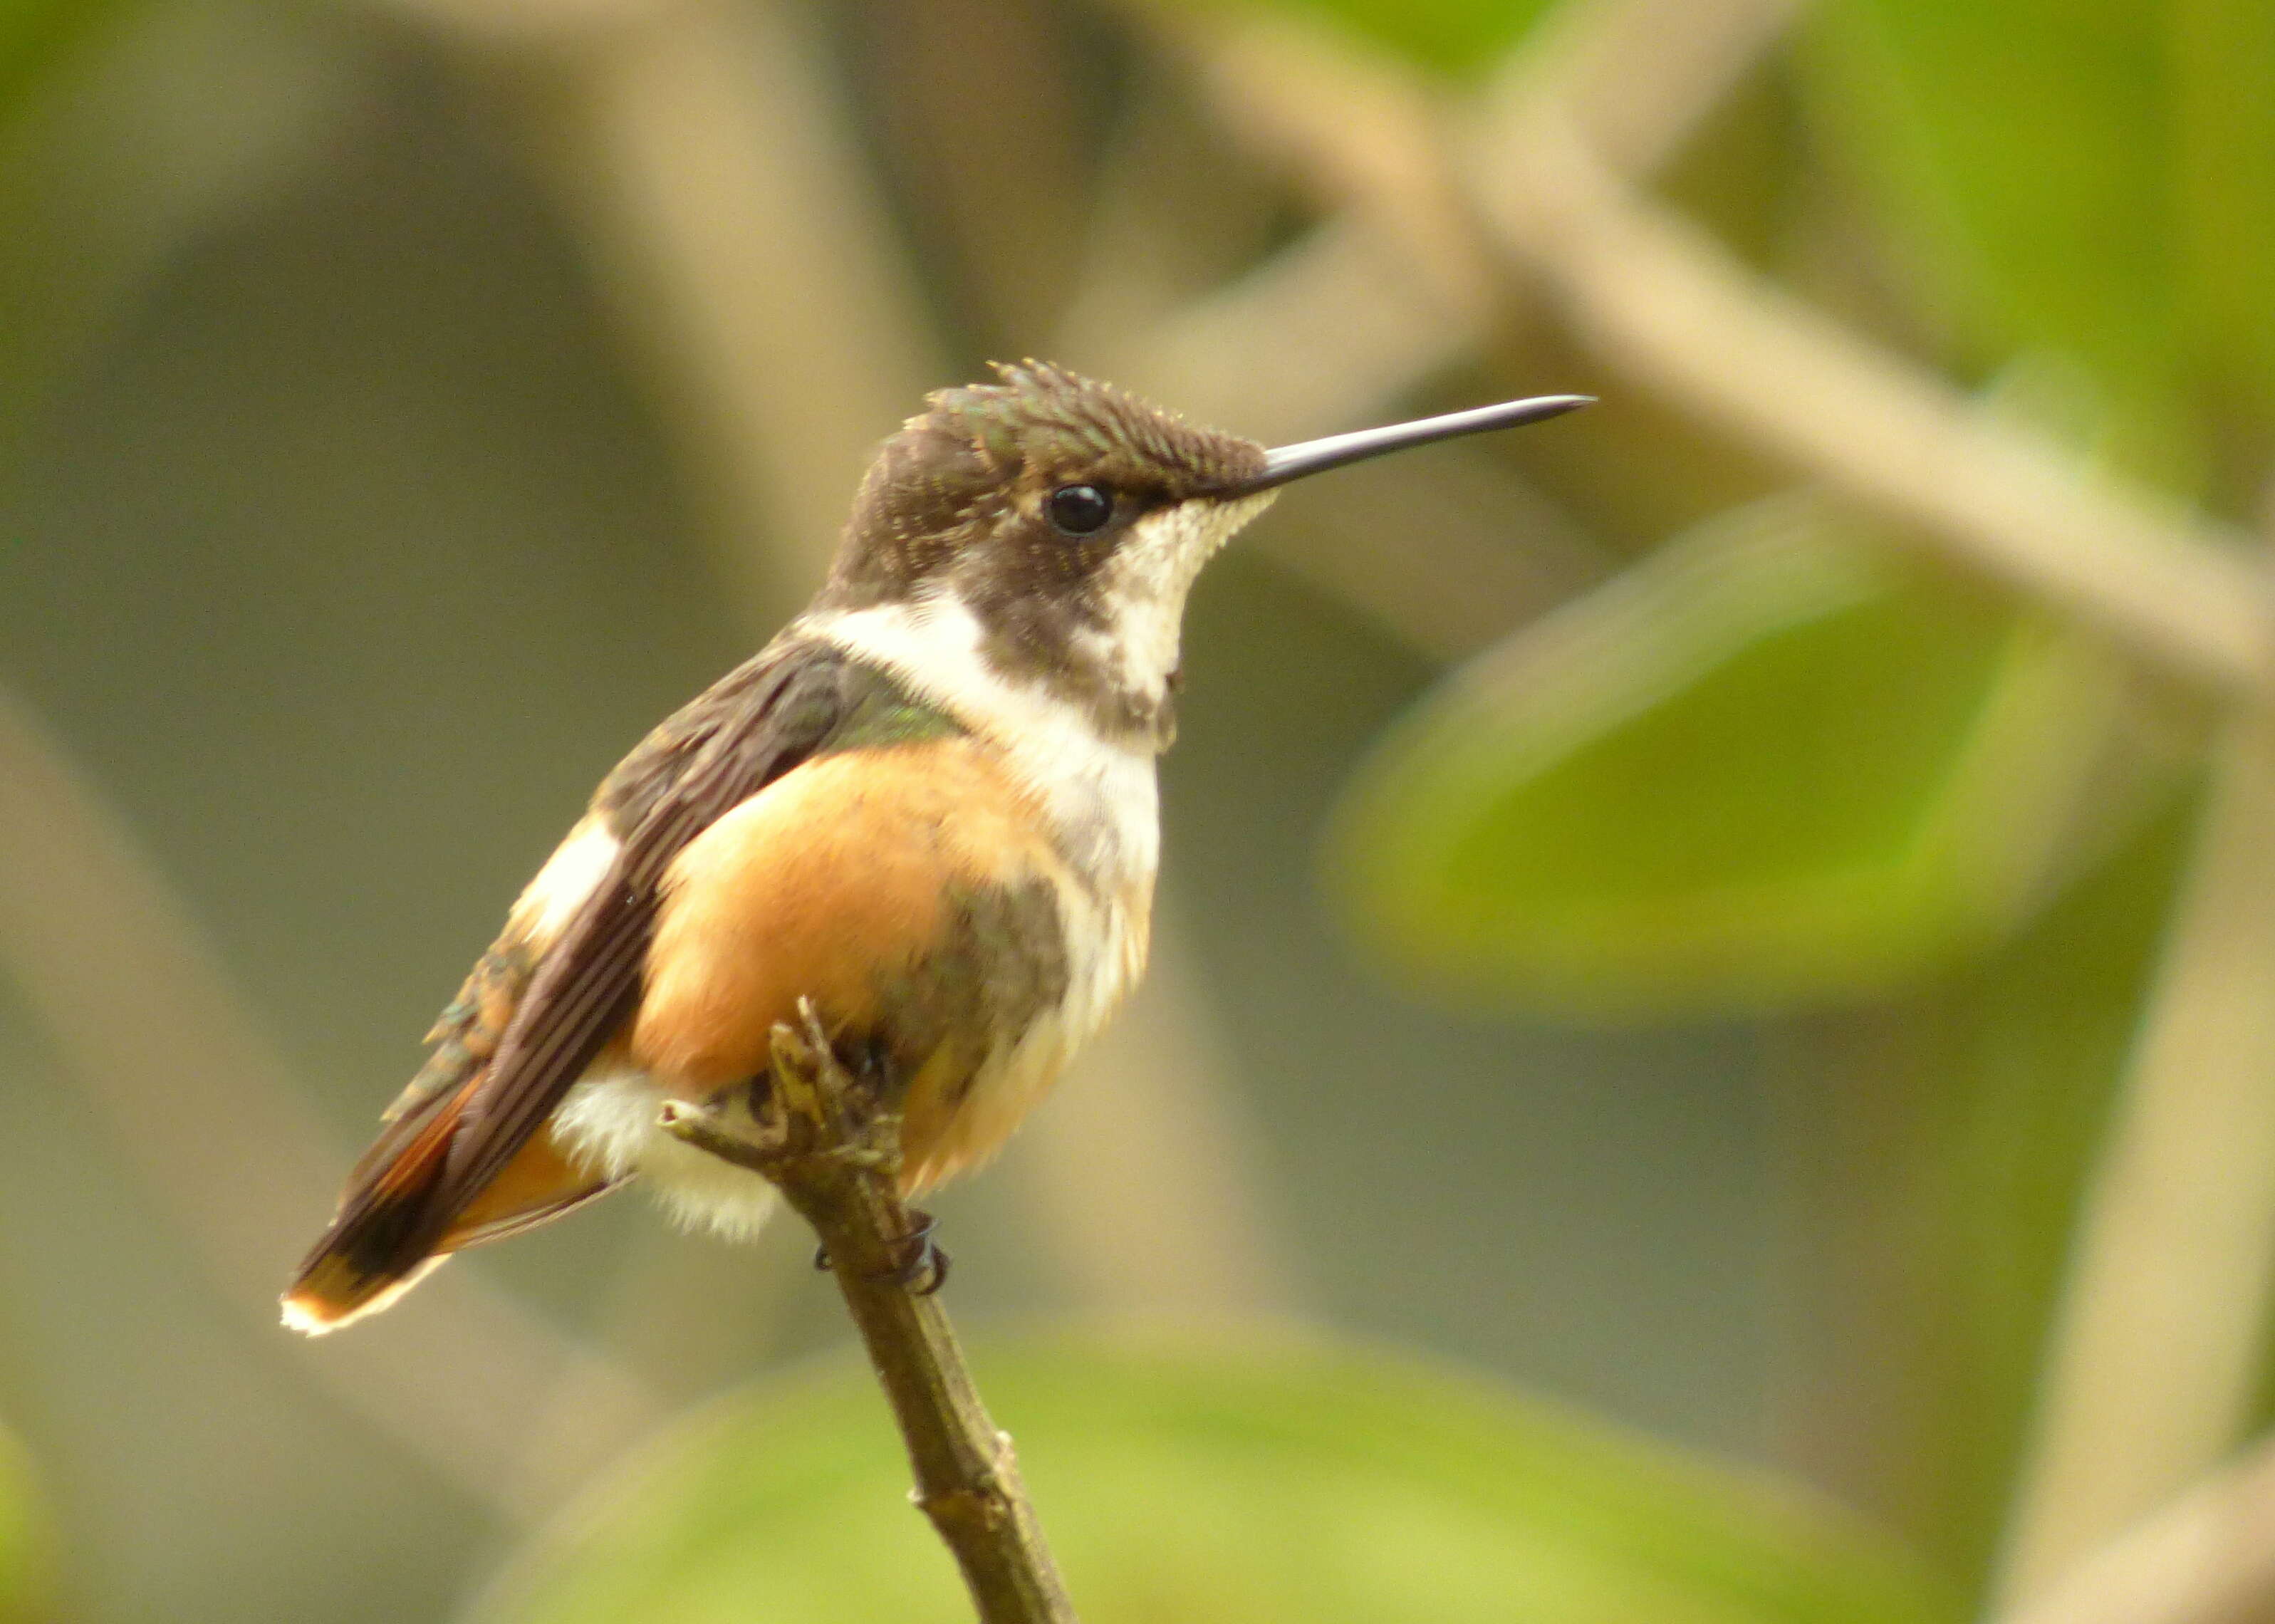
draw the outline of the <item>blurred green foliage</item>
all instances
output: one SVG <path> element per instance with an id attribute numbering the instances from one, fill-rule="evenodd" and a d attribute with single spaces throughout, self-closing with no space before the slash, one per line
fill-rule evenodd
<path id="1" fill-rule="evenodd" d="M 977 1368 L 996 1416 L 1017 1436 L 1020 1464 L 1084 1617 L 1109 1624 L 1238 1620 L 1246 1624 L 1481 1624 L 1517 1616 L 1543 1624 L 1649 1618 L 1659 1624 L 1929 1624 L 1957 1617 L 1954 1603 L 1876 1538 L 1821 1506 L 1582 1419 L 1401 1361 L 1319 1345 L 1179 1345 L 1141 1335 L 983 1347 Z M 865 1369 L 844 1367 L 729 1399 L 692 1416 L 522 1560 L 476 1617 L 483 1624 L 723 1624 L 760 1615 L 782 1624 L 964 1619 L 969 1607 L 949 1561 L 904 1495 L 906 1465 Z"/>
<path id="2" fill-rule="evenodd" d="M 1443 996 L 1629 1021 L 1750 1009 L 1787 1012 L 1795 1076 L 1778 1105 L 1788 1189 L 1818 1277 L 1815 1356 L 1842 1366 L 1836 1401 L 1897 1417 L 1878 1439 L 1852 1435 L 1822 1462 L 1964 1573 L 1979 1572 L 1998 1537 L 2083 1170 L 2131 1041 L 2187 834 L 2187 808 L 2124 714 L 2125 678 L 2087 642 L 1889 557 L 1890 545 L 1818 503 L 1732 509 L 1678 535 L 1620 581 L 1493 648 L 1418 706 L 1353 779 L 1328 863 L 1357 936 L 1414 985 Z M 1787 63 L 1768 141 L 1707 143 L 1718 169 L 1696 191 L 1713 207 L 1741 200 L 1747 251 L 1764 271 L 1992 397 L 2026 373 L 2024 412 L 2103 461 L 2248 523 L 2259 517 L 2275 391 L 2275 11 L 2244 0 L 1835 0 L 1811 9 Z"/>
<path id="3" fill-rule="evenodd" d="M 1780 1394 L 1770 1422 L 1823 1445 L 1800 1464 L 1865 1506 L 1964 1584 L 1995 1540 L 2077 1188 L 2130 1036 L 2188 827 L 2168 782 L 2124 751 L 2114 668 L 2074 634 L 1922 568 L 1820 499 L 1747 502 L 1694 473 L 1727 449 L 1658 443 L 1606 401 L 1606 476 L 1536 469 L 1583 525 L 1625 544 L 1635 511 L 1706 510 L 1605 588 L 1524 629 L 1424 697 L 1351 778 L 1329 865 L 1354 933 L 1432 994 L 1577 1020 L 1759 1019 L 1795 1077 L 1763 1113 L 1783 1178 L 1773 1201 L 1810 1251 L 1788 1286 L 1811 1347 L 1772 1379 L 1825 1386 L 1830 1419 Z M 1985 392 L 2020 361 L 2069 381 L 2097 456 L 2240 517 L 2257 497 L 2275 405 L 2275 10 L 2257 0 L 1826 0 L 1742 110 L 1750 140 L 1703 139 L 1717 171 L 1694 192 L 1745 214 L 1758 268 Z M 1939 1620 L 1955 1608 L 1878 1542 L 1819 1508 L 1590 1421 L 1357 1354 L 1041 1345 L 997 1349 L 980 1366 L 1089 1618 L 1372 1620 Z M 903 1503 L 904 1469 L 866 1378 L 847 1368 L 707 1408 L 515 1563 L 486 1620 L 958 1619 L 964 1608 L 945 1558 Z M 1281 0 L 1464 88 L 1547 11 L 1541 0 Z M 248 168 L 252 140 L 152 161 L 116 212 L 173 253 L 243 194 L 183 176 Z M 20 100 L 122 7 L 22 0 L 0 13 L 0 100 Z M 0 1448 L 0 1619 L 40 1563 L 30 1491 Z M 17 280 L 126 285 L 76 240 L 19 224 Z M 1301 1076 L 1287 1108 L 1361 1108 L 1375 1096 Z M 14 153 L 18 170 L 74 192 L 69 162 Z M 579 650 L 624 631 L 614 605 L 576 627 Z M 11 360 L 0 402 L 37 392 Z"/>
<path id="4" fill-rule="evenodd" d="M 1970 974 L 1934 978 L 1896 1002 L 1885 1018 L 1906 1030 L 1863 1083 L 1908 1101 L 1910 1127 L 1861 1151 L 1891 1159 L 1896 1176 L 1857 1184 L 1836 1155 L 1815 1157 L 1813 1203 L 1836 1240 L 1825 1265 L 1849 1268 L 1858 1339 L 1868 1343 L 1900 1318 L 1922 1350 L 1911 1371 L 1913 1431 L 1896 1448 L 1902 1464 L 1884 1469 L 1890 1513 L 1957 1573 L 1978 1573 L 1990 1560 L 2007 1509 L 2011 1473 L 2033 1411 L 2044 1329 L 2069 1250 L 2082 1184 L 2136 1031 L 2165 925 L 2165 907 L 2188 851 L 2194 798 L 2182 797 L 2146 822 Z M 1893 1190 L 1899 1252 L 1890 1267 L 1855 1266 L 1859 1214 Z M 1799 1082 L 1812 1097 L 1790 1128 L 1796 1139 L 1858 1112 L 1841 1080 Z"/>
<path id="5" fill-rule="evenodd" d="M 2099 743 L 2104 706 L 2096 663 L 2063 633 L 1878 560 L 1869 536 L 1810 502 L 1781 501 L 1738 510 L 1669 544 L 1617 583 L 1528 630 L 1445 685 L 1386 742 L 1357 781 L 1330 867 L 1419 978 L 1593 1016 L 1763 1008 L 1887 990 L 2001 936 L 2022 917 Z"/>
<path id="6" fill-rule="evenodd" d="M 2219 419 L 2240 413 L 2262 434 L 2275 404 L 2275 318 L 2263 292 L 2275 279 L 2275 116 L 2267 90 L 2275 70 L 2275 13 L 2253 0 L 2012 0 L 1992 6 L 1945 0 L 1848 0 L 1818 11 L 1814 108 L 1878 189 L 1906 270 L 1954 335 L 1954 359 L 1979 371 L 2037 350 L 2068 356 L 2095 381 L 2125 428 L 2120 442 L 2129 465 L 2189 487 L 2208 465 L 2206 436 L 2235 427 Z"/>
<path id="7" fill-rule="evenodd" d="M 1356 781 L 1333 861 L 1361 936 L 1425 987 L 1589 1016 L 1813 1006 L 1887 993 L 1979 953 L 2020 927 L 2067 873 L 2094 765 L 2109 748 L 2118 676 L 2078 640 L 1938 580 L 1887 570 L 1840 598 L 1825 572 L 1862 572 L 1857 527 L 1819 508 L 1733 510 L 1675 540 L 1629 580 L 1511 638 L 1425 704 Z M 1805 161 L 1825 162 L 1873 232 L 1840 251 L 1878 260 L 1867 280 L 1900 307 L 1876 317 L 1931 349 L 1931 360 L 1984 383 L 2026 366 L 2037 411 L 2090 426 L 2093 455 L 2249 515 L 2265 456 L 2275 360 L 2268 300 L 2241 291 L 2275 286 L 2275 12 L 2228 0 L 1964 3 L 1843 0 L 1815 9 L 1794 63 L 1793 92 L 1812 120 Z M 1804 211 L 1770 238 L 1773 266 L 1808 290 L 1827 258 Z M 1774 525 L 1787 555 L 1772 559 L 1746 533 Z M 1788 186 L 1789 151 L 1750 188 Z M 1853 299 L 1854 264 L 1828 296 Z"/>

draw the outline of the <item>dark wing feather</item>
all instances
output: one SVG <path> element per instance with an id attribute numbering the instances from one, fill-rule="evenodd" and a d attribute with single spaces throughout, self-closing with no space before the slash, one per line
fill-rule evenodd
<path id="1" fill-rule="evenodd" d="M 767 650 L 660 726 L 605 780 L 593 805 L 623 842 L 611 867 L 542 957 L 482 1079 L 468 1099 L 419 1228 L 421 1243 L 430 1245 L 527 1142 L 635 1008 L 661 881 L 671 862 L 693 838 L 734 806 L 828 746 L 888 680 L 823 645 L 792 641 Z"/>

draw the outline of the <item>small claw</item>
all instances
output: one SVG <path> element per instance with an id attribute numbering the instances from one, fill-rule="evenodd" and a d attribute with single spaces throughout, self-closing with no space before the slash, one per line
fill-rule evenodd
<path id="1" fill-rule="evenodd" d="M 940 1291 L 949 1280 L 953 1258 L 945 1249 L 928 1243 L 924 1256 L 919 1261 L 920 1265 L 928 1265 L 928 1276 L 921 1283 L 902 1282 L 912 1296 L 930 1296 Z"/>
<path id="2" fill-rule="evenodd" d="M 938 1292 L 948 1280 L 952 1259 L 933 1239 L 939 1220 L 930 1213 L 911 1208 L 910 1216 L 916 1220 L 916 1227 L 897 1243 L 910 1254 L 895 1266 L 874 1273 L 869 1278 L 892 1280 L 915 1296 L 929 1296 Z M 817 1272 L 830 1272 L 834 1266 L 826 1246 L 816 1245 L 812 1264 Z"/>
<path id="3" fill-rule="evenodd" d="M 912 1253 L 888 1276 L 914 1296 L 929 1296 L 938 1292 L 947 1281 L 952 1261 L 949 1254 L 933 1239 L 939 1222 L 931 1213 L 911 1208 L 910 1216 L 917 1221 L 917 1227 L 900 1243 Z"/>

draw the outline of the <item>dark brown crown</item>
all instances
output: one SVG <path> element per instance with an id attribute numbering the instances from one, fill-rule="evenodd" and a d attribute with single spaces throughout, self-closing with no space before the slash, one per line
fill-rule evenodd
<path id="1" fill-rule="evenodd" d="M 1153 508 L 1238 485 L 1263 470 L 1265 449 L 1252 442 L 1199 427 L 1104 383 L 1032 360 L 994 366 L 1000 381 L 941 390 L 928 397 L 927 408 L 884 443 L 863 482 L 837 553 L 824 602 L 846 608 L 903 595 L 1022 514 L 1034 514 L 1049 491 L 1074 483 L 1098 484 L 1133 508 Z M 1084 552 L 1054 538 L 1052 549 L 1068 563 L 1079 563 Z"/>

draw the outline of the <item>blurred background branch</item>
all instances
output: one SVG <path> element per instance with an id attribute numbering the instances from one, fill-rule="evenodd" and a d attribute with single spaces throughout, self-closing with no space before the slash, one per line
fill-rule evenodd
<path id="1" fill-rule="evenodd" d="M 1478 220 L 1576 332 L 1639 382 L 1957 548 L 1960 561 L 2097 625 L 2165 668 L 2225 691 L 2258 691 L 2275 641 L 2264 583 L 2241 562 L 2245 536 L 2111 479 L 2082 459 L 2037 439 L 1742 272 L 1698 233 L 1644 200 L 1599 153 L 1618 152 L 1631 172 L 1664 160 L 1777 35 L 1792 7 L 1782 1 L 1688 6 L 1648 0 L 1599 0 L 1561 11 L 1558 27 L 1505 71 L 1469 140 Z M 1442 312 L 1439 346 L 1402 333 L 1394 346 L 1422 375 L 1433 356 L 1475 341 L 1493 282 L 1468 208 L 1436 155 L 1432 112 L 1418 84 L 1319 34 L 1278 20 L 1206 35 L 1215 82 L 1269 155 L 1289 154 L 1324 205 L 1363 199 L 1350 225 L 1400 242 L 1399 261 L 1430 275 Z M 1247 310 L 1187 343 L 1231 373 L 1226 330 L 1270 331 Z M 1373 313 L 1396 303 L 1369 284 L 1348 306 Z M 1281 389 L 1279 399 L 1317 399 L 1318 390 Z"/>
<path id="2" fill-rule="evenodd" d="M 337 1161 L 328 1137 L 310 1121 L 284 1067 L 132 841 L 17 700 L 0 691 L 0 839 L 11 858 L 0 871 L 0 959 L 38 1013 L 124 1154 L 133 1162 L 165 1221 L 156 1243 L 186 1243 L 223 1297 L 264 1329 L 275 1324 L 278 1273 L 291 1264 L 289 1238 L 330 1209 Z M 564 1485 L 655 1420 L 656 1404 L 640 1386 L 458 1271 L 437 1283 L 436 1311 L 374 1338 L 314 1345 L 274 1341 L 265 1356 L 292 1366 L 455 1483 L 516 1520 L 549 1507 Z M 564 1477 L 518 1495 L 502 1474 L 540 1394 L 572 1372 L 585 1398 L 591 1454 L 564 1464 Z"/>
<path id="3" fill-rule="evenodd" d="M 2265 993 L 2275 982 L 2275 720 L 2256 706 L 2232 719 L 2215 753 L 2213 785 L 2117 1112 L 2093 1175 L 2051 1342 L 2048 1367 L 1999 1582 L 2008 1605 L 2026 1606 L 2098 1546 L 2225 1460 L 2249 1424 L 2256 1399 L 2275 1275 L 2275 1003 Z"/>
<path id="4" fill-rule="evenodd" d="M 2275 1517 L 2275 1446 L 2263 1440 L 2238 1460 L 2210 1474 L 2110 1540 L 2071 1561 L 2023 1602 L 1993 1614 L 2006 1624 L 2234 1624 L 2266 1616 L 2275 1589 L 2275 1540 L 2269 1537 Z"/>
<path id="5" fill-rule="evenodd" d="M 1569 321 L 1611 364 L 1854 497 L 1946 543 L 1958 561 L 2085 621 L 2165 669 L 2229 693 L 2257 694 L 2264 687 L 2275 637 L 2263 581 L 2242 563 L 2242 537 L 2097 472 L 2087 462 L 1994 419 L 1955 392 L 1746 277 L 1695 232 L 1629 196 L 1546 103 L 1513 143 L 1521 158 L 1485 200 L 1504 241 L 1550 281 Z"/>
<path id="6" fill-rule="evenodd" d="M 432 22 L 460 65 L 484 82 L 588 254 L 598 284 L 711 499 L 714 569 L 761 626 L 784 615 L 817 583 L 869 452 L 941 374 L 928 321 L 805 19 L 791 5 L 696 0 L 530 5 L 510 0 L 403 0 L 410 14 Z M 785 565 L 748 542 L 755 533 L 791 538 Z"/>

